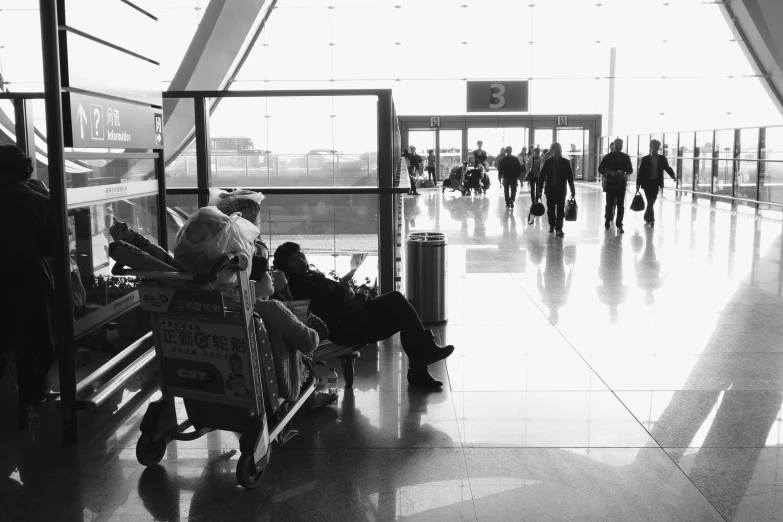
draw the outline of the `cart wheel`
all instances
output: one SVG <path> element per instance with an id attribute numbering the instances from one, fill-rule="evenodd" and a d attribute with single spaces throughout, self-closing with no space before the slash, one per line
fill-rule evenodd
<path id="1" fill-rule="evenodd" d="M 147 467 L 157 465 L 162 459 L 166 451 L 166 441 L 164 438 L 153 442 L 153 437 L 151 433 L 142 432 L 137 443 L 136 450 L 136 456 L 139 463 Z"/>
<path id="2" fill-rule="evenodd" d="M 236 474 L 237 480 L 240 485 L 247 489 L 255 488 L 261 481 L 265 472 L 265 468 L 259 468 L 253 459 L 253 455 L 250 453 L 242 453 L 237 464 Z"/>

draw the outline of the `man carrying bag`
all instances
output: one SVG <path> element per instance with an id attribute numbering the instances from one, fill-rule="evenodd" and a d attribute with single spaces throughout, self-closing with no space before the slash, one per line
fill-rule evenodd
<path id="1" fill-rule="evenodd" d="M 605 210 L 605 228 L 609 230 L 611 222 L 615 219 L 615 207 L 616 209 L 616 224 L 618 232 L 623 233 L 624 204 L 627 182 L 627 178 L 633 171 L 630 157 L 622 151 L 624 141 L 618 138 L 614 142 L 613 150 L 603 158 L 599 166 L 599 171 L 605 178 L 606 205 Z"/>
<path id="2" fill-rule="evenodd" d="M 664 185 L 663 171 L 667 172 L 672 179 L 676 181 L 676 176 L 674 171 L 669 165 L 666 157 L 659 154 L 661 143 L 657 140 L 650 141 L 650 154 L 643 157 L 638 173 L 636 185 L 638 193 L 640 187 L 644 191 L 647 201 L 647 205 L 644 217 L 645 223 L 652 227 L 655 223 L 654 206 L 659 190 L 663 191 Z"/>
<path id="3" fill-rule="evenodd" d="M 565 202 L 566 198 L 566 183 L 570 189 L 572 198 L 576 195 L 570 162 L 562 157 L 562 149 L 559 143 L 552 143 L 553 158 L 547 159 L 542 168 L 541 176 L 547 201 L 547 208 L 551 234 L 554 230 L 559 238 L 564 236 L 563 227 Z"/>

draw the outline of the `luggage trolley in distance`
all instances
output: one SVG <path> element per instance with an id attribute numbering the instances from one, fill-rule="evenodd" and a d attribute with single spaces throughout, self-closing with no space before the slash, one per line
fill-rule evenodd
<path id="1" fill-rule="evenodd" d="M 124 273 L 144 278 L 139 287 L 141 307 L 151 313 L 155 348 L 160 370 L 161 399 L 150 403 L 143 418 L 136 453 L 138 461 L 144 466 L 154 466 L 163 459 L 168 441 L 193 441 L 213 430 L 240 432 L 240 456 L 236 471 L 238 483 L 249 490 L 259 484 L 271 454 L 271 442 L 276 439 L 282 444 L 297 432 L 286 430 L 287 425 L 304 402 L 316 390 L 313 378 L 303 390 L 298 401 L 282 413 L 270 344 L 262 323 L 253 311 L 254 291 L 245 269 L 247 260 L 235 258 L 229 262 L 222 260 L 210 274 L 188 274 L 172 272 L 146 272 L 129 270 Z M 236 272 L 236 286 L 228 291 L 213 290 L 210 285 L 224 269 Z M 174 397 L 183 398 L 187 419 L 178 425 Z"/>

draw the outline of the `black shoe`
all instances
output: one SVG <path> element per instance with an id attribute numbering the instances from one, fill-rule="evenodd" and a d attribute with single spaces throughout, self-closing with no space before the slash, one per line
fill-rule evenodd
<path id="1" fill-rule="evenodd" d="M 513 211 L 514 207 L 514 203 L 511 203 L 510 206 L 510 207 Z"/>
<path id="2" fill-rule="evenodd" d="M 407 341 L 403 344 L 412 345 L 409 353 L 415 353 L 421 359 L 412 360 L 413 363 L 421 366 L 425 365 L 429 365 L 449 357 L 454 351 L 454 345 L 440 346 L 435 342 L 434 335 L 431 330 L 425 330 L 412 334 L 405 334 L 401 332 L 401 340 L 404 335 L 410 342 Z"/>
<path id="3" fill-rule="evenodd" d="M 611 222 L 610 220 L 606 220 L 605 223 L 605 229 L 609 229 L 610 227 Z"/>
<path id="4" fill-rule="evenodd" d="M 534 216 L 531 216 L 533 215 L 529 213 L 528 218 L 528 225 L 532 225 L 534 222 Z"/>
<path id="5" fill-rule="evenodd" d="M 623 227 L 620 225 L 619 226 L 618 224 L 617 229 L 619 233 L 624 233 Z"/>
<path id="6" fill-rule="evenodd" d="M 556 229 L 552 226 L 550 226 L 549 233 L 553 233 L 555 230 Z"/>
<path id="7" fill-rule="evenodd" d="M 649 224 L 650 227 L 654 227 L 655 223 L 654 221 L 650 221 Z"/>
<path id="8" fill-rule="evenodd" d="M 428 371 L 426 367 L 420 368 L 409 368 L 407 378 L 410 385 L 431 389 L 442 387 L 442 381 L 435 379 Z"/>
<path id="9" fill-rule="evenodd" d="M 560 237 L 564 237 L 564 232 L 561 230 L 560 230 L 556 232 L 556 236 Z"/>

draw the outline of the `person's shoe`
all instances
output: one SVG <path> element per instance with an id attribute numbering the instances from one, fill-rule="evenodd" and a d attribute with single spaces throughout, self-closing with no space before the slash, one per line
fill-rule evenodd
<path id="1" fill-rule="evenodd" d="M 513 211 L 514 207 L 514 203 L 511 203 L 510 206 L 510 207 Z"/>
<path id="2" fill-rule="evenodd" d="M 555 231 L 555 227 L 551 226 L 550 225 L 549 233 L 553 233 Z"/>
<path id="3" fill-rule="evenodd" d="M 605 220 L 605 229 L 609 229 L 610 227 L 611 221 L 609 220 Z"/>
<path id="4" fill-rule="evenodd" d="M 413 363 L 421 365 L 429 365 L 449 357 L 454 351 L 454 345 L 440 346 L 435 342 L 434 335 L 431 330 L 424 330 L 411 334 L 401 333 L 401 341 L 405 338 L 408 342 L 403 343 L 410 345 L 410 353 L 415 355 L 416 359 L 410 358 Z"/>
<path id="5" fill-rule="evenodd" d="M 561 230 L 560 230 L 556 232 L 556 236 L 560 237 L 564 237 L 564 232 Z"/>
<path id="6" fill-rule="evenodd" d="M 617 228 L 618 232 L 620 233 L 624 233 L 624 231 L 622 225 L 618 225 Z"/>
<path id="7" fill-rule="evenodd" d="M 528 219 L 528 225 L 532 225 L 534 222 L 534 216 L 530 213 L 529 212 Z"/>
<path id="8" fill-rule="evenodd" d="M 428 371 L 426 367 L 420 368 L 409 368 L 407 375 L 407 378 L 410 385 L 431 389 L 442 387 L 442 381 L 435 379 Z"/>

